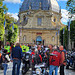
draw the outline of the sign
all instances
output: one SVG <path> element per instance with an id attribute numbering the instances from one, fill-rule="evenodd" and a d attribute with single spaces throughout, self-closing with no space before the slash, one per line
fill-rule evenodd
<path id="1" fill-rule="evenodd" d="M 38 35 L 42 35 L 42 33 L 38 32 L 40 33 L 35 33 Z"/>

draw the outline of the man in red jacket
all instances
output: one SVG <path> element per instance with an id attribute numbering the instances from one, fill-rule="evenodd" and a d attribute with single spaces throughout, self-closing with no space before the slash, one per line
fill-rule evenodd
<path id="1" fill-rule="evenodd" d="M 59 52 L 57 51 L 57 47 L 55 45 L 53 49 L 54 50 L 51 54 L 49 61 L 50 65 L 49 75 L 52 75 L 53 70 L 55 70 L 55 75 L 58 75 L 58 67 L 60 66 L 60 62 L 61 56 Z"/>

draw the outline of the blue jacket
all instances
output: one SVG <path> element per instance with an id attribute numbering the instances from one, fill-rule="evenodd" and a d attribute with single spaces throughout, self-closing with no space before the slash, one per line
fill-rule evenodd
<path id="1" fill-rule="evenodd" d="M 23 55 L 22 50 L 19 46 L 17 46 L 12 49 L 12 53 L 11 54 L 12 58 L 15 58 L 22 59 Z"/>

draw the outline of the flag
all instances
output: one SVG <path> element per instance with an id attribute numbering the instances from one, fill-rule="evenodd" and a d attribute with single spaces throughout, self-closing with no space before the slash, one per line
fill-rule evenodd
<path id="1" fill-rule="evenodd" d="M 12 27 L 13 33 L 14 31 L 14 25 L 13 23 Z"/>
<path id="2" fill-rule="evenodd" d="M 57 37 L 57 33 L 56 31 L 56 35 Z"/>
<path id="3" fill-rule="evenodd" d="M 68 23 L 68 31 L 70 31 L 70 20 Z"/>
<path id="4" fill-rule="evenodd" d="M 22 36 L 22 29 L 20 29 L 20 36 Z"/>
<path id="5" fill-rule="evenodd" d="M 60 34 L 60 30 L 58 30 L 58 36 Z"/>
<path id="6" fill-rule="evenodd" d="M 5 18 L 4 24 L 4 28 L 5 30 L 6 20 Z"/>
<path id="7" fill-rule="evenodd" d="M 63 28 L 63 35 L 65 31 L 65 28 Z"/>

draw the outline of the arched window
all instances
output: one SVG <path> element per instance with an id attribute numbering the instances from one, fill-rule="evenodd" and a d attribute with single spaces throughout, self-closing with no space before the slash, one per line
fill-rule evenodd
<path id="1" fill-rule="evenodd" d="M 56 18 L 54 18 L 54 22 L 56 22 Z"/>
<path id="2" fill-rule="evenodd" d="M 26 16 L 24 14 L 23 19 L 24 22 L 26 20 Z"/>
<path id="3" fill-rule="evenodd" d="M 55 37 L 53 35 L 52 37 L 52 41 L 54 42 L 55 41 Z"/>
<path id="4" fill-rule="evenodd" d="M 55 22 L 56 22 L 56 17 L 52 17 L 52 21 Z"/>
<path id="5" fill-rule="evenodd" d="M 36 39 L 36 41 L 42 41 L 42 37 L 41 36 L 37 36 Z"/>
<path id="6" fill-rule="evenodd" d="M 26 36 L 24 34 L 23 39 L 23 41 L 26 41 Z"/>

